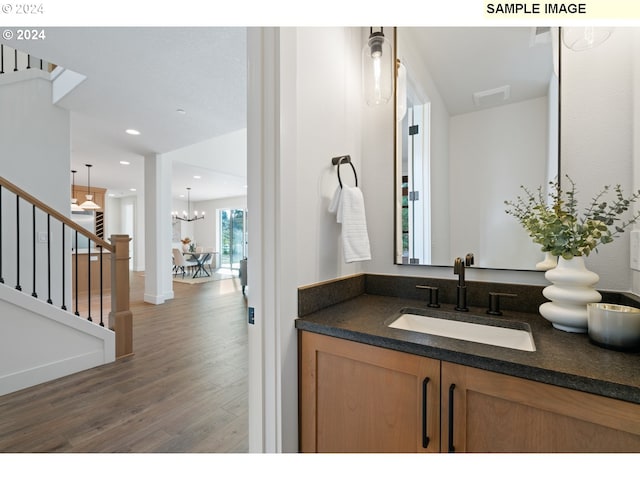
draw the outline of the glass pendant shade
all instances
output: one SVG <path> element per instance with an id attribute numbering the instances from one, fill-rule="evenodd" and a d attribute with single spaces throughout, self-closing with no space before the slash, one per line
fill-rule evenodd
<path id="1" fill-rule="evenodd" d="M 594 48 L 607 40 L 613 31 L 613 27 L 562 27 L 562 40 L 566 47 L 574 51 L 581 51 Z"/>
<path id="2" fill-rule="evenodd" d="M 363 90 L 367 105 L 372 106 L 386 104 L 392 96 L 393 88 L 393 57 L 391 44 L 381 31 L 374 33 L 372 28 L 367 44 L 363 47 L 362 56 L 362 70 Z"/>
<path id="3" fill-rule="evenodd" d="M 102 208 L 94 202 L 93 201 L 93 195 L 86 194 L 88 195 L 85 195 L 86 200 L 80 205 L 81 209 L 86 210 L 96 210 Z"/>
<path id="4" fill-rule="evenodd" d="M 87 190 L 89 193 L 85 195 L 86 200 L 79 206 L 84 210 L 97 210 L 101 208 L 100 206 L 96 204 L 93 200 L 93 195 L 89 192 L 91 192 L 90 185 L 90 169 L 93 165 L 85 164 L 88 169 L 88 177 Z"/>

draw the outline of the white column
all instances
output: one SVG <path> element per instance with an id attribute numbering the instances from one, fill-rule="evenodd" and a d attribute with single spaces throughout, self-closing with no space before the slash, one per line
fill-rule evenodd
<path id="1" fill-rule="evenodd" d="M 158 154 L 149 154 L 144 157 L 145 163 L 145 190 L 144 199 L 145 239 L 145 283 L 144 302 L 161 305 L 166 300 L 173 298 L 171 270 L 171 186 L 172 166 L 171 161 Z"/>

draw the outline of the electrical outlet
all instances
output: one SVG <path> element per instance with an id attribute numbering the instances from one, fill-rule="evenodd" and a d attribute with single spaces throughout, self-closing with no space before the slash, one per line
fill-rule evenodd
<path id="1" fill-rule="evenodd" d="M 635 270 L 640 271 L 640 230 L 634 230 L 630 232 L 630 265 L 631 269 Z"/>
<path id="2" fill-rule="evenodd" d="M 48 236 L 47 232 L 38 232 L 37 236 L 38 238 L 38 242 L 41 243 L 47 243 L 48 241 Z"/>

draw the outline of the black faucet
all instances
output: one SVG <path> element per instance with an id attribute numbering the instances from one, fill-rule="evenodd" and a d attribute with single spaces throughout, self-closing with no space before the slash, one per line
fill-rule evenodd
<path id="1" fill-rule="evenodd" d="M 457 299 L 455 310 L 460 311 L 468 311 L 466 293 L 465 272 L 465 268 L 474 264 L 474 257 L 472 253 L 468 253 L 464 260 L 458 256 L 454 261 L 454 274 L 458 274 Z"/>

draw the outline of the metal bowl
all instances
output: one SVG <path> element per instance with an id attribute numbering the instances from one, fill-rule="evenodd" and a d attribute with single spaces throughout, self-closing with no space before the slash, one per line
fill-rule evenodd
<path id="1" fill-rule="evenodd" d="M 628 306 L 604 303 L 590 303 L 587 305 L 588 315 L 588 334 L 591 341 L 600 346 L 617 350 L 630 351 L 635 351 L 640 350 L 640 309 Z"/>

